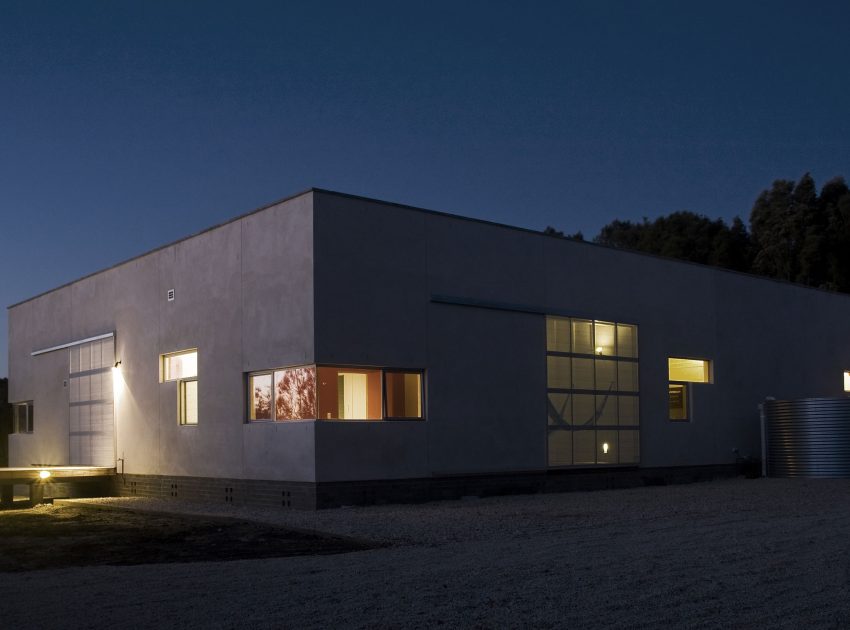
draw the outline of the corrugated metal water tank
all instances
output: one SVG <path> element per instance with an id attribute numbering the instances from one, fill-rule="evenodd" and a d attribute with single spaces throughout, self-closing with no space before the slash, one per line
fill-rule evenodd
<path id="1" fill-rule="evenodd" d="M 766 400 L 763 407 L 765 419 L 767 474 L 771 477 L 817 477 L 850 478 L 850 398 L 812 398 L 795 400 Z"/>

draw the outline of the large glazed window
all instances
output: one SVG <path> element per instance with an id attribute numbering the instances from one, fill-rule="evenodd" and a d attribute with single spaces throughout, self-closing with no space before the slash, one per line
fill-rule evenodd
<path id="1" fill-rule="evenodd" d="M 636 325 L 608 321 L 546 316 L 547 349 L 548 429 L 548 466 L 637 464 L 639 460 L 638 330 Z"/>
<path id="2" fill-rule="evenodd" d="M 278 421 L 314 419 L 363 421 L 382 420 L 424 420 L 423 371 L 409 370 L 311 365 L 278 369 L 248 374 L 248 421 Z"/>

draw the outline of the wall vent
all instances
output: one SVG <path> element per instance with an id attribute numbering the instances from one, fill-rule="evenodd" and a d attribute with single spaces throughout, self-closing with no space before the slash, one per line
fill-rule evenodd
<path id="1" fill-rule="evenodd" d="M 167 292 L 167 299 L 169 302 L 174 301 L 175 297 L 175 290 L 170 288 Z"/>

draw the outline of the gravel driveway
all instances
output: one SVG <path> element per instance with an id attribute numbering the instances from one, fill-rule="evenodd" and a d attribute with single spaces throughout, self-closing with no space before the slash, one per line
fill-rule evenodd
<path id="1" fill-rule="evenodd" d="M 625 490 L 477 499 L 421 505 L 354 508 L 312 512 L 276 512 L 184 504 L 144 499 L 103 499 L 95 502 L 145 509 L 228 515 L 387 543 L 386 547 L 337 555 L 120 567 L 106 566 L 0 574 L 0 626 L 7 628 L 120 628 L 163 627 L 200 628 L 384 628 L 439 627 L 510 628 L 805 627 L 850 628 L 850 480 L 741 480 Z"/>

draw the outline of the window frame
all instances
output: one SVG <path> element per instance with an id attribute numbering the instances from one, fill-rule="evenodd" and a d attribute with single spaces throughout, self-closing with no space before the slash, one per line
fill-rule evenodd
<path id="1" fill-rule="evenodd" d="M 410 421 L 415 422 L 420 421 L 424 421 L 426 417 L 425 412 L 425 375 L 424 370 L 409 369 L 401 368 L 382 368 L 382 421 Z M 392 416 L 388 415 L 387 406 L 387 373 L 400 374 L 416 374 L 419 378 L 419 392 L 420 412 L 420 416 Z"/>
<path id="2" fill-rule="evenodd" d="M 601 319 L 545 312 L 545 356 L 547 411 L 546 423 L 547 437 L 546 465 L 548 469 L 635 467 L 641 465 L 639 448 L 641 427 L 640 409 L 641 379 L 639 344 L 639 324 L 613 319 Z M 556 361 L 549 360 L 563 358 L 569 360 L 569 368 L 561 371 L 569 376 L 567 386 L 555 386 L 551 378 Z M 594 462 L 585 461 L 576 462 L 576 445 L 593 441 Z M 636 448 L 632 452 L 634 461 L 620 461 L 620 438 L 627 435 Z M 575 411 L 577 401 L 592 404 L 591 420 L 577 423 Z M 625 400 L 636 411 L 635 422 L 624 424 L 620 422 L 621 405 Z M 569 463 L 560 458 L 553 458 L 552 444 L 569 443 Z M 597 447 L 607 441 L 616 449 L 612 455 L 601 456 Z M 604 331 L 607 343 L 599 343 L 597 327 Z M 613 380 L 598 378 L 609 373 L 606 366 L 613 367 Z M 563 402 L 560 410 L 554 406 L 553 395 Z M 628 379 L 621 378 L 626 365 L 630 366 Z M 576 330 L 582 334 L 581 344 L 576 342 Z M 569 420 L 563 421 L 564 408 L 569 416 Z M 559 433 L 570 433 L 570 438 L 563 438 Z M 603 418 L 617 423 L 599 422 Z M 631 338 L 625 335 L 626 328 L 630 330 Z M 605 382 L 614 383 L 607 388 L 603 387 Z M 552 418 L 552 410 L 561 420 Z M 586 373 L 582 373 L 577 367 L 584 367 Z M 554 342 L 549 333 L 556 334 Z M 614 406 L 612 419 L 611 412 L 610 404 Z M 615 458 L 616 462 L 606 461 Z"/>
<path id="3" fill-rule="evenodd" d="M 715 360 L 704 357 L 676 355 L 678 356 L 667 356 L 668 387 L 667 400 L 668 398 L 667 415 L 667 421 L 673 423 L 690 423 L 694 421 L 693 404 L 693 385 L 713 385 L 715 381 Z M 695 361 L 699 361 L 703 362 L 706 376 L 706 380 L 698 381 L 693 381 L 677 379 L 670 379 L 670 361 L 675 359 Z M 684 411 L 686 415 L 685 418 L 670 418 L 670 398 L 669 385 L 682 385 L 685 399 Z"/>
<path id="4" fill-rule="evenodd" d="M 421 422 L 427 420 L 426 387 L 426 370 L 422 368 L 414 368 L 364 365 L 360 364 L 328 364 L 314 363 L 283 366 L 244 373 L 245 401 L 244 409 L 245 417 L 244 424 L 280 423 L 285 422 L 309 422 L 313 421 L 347 423 L 355 422 L 362 423 L 395 422 Z M 381 399 L 381 418 L 318 418 L 320 397 L 318 381 L 320 367 L 341 370 L 380 371 Z M 310 367 L 314 369 L 316 377 L 316 418 L 292 419 L 278 419 L 276 408 L 276 389 L 274 385 L 274 374 L 278 371 Z M 397 417 L 387 415 L 386 380 L 387 373 L 414 374 L 419 375 L 419 395 L 421 415 L 416 417 Z M 251 419 L 253 402 L 252 378 L 271 374 L 272 382 L 271 419 Z"/>
<path id="5" fill-rule="evenodd" d="M 178 351 L 160 354 L 160 362 L 159 366 L 160 376 L 160 383 L 177 382 L 184 379 L 197 379 L 200 371 L 197 367 L 197 362 L 198 348 L 195 347 Z M 190 377 L 166 378 L 168 371 L 166 368 L 166 363 L 169 358 L 179 356 L 192 354 L 193 352 L 196 356 L 196 372 L 194 376 Z"/>
<path id="6" fill-rule="evenodd" d="M 197 427 L 199 424 L 199 390 L 198 379 L 197 376 L 177 380 L 178 394 L 178 425 L 185 427 Z M 195 383 L 197 387 L 195 401 L 196 406 L 195 413 L 195 422 L 188 422 L 187 419 L 186 399 L 185 386 L 191 382 Z"/>
<path id="7" fill-rule="evenodd" d="M 34 402 L 31 400 L 27 401 L 21 401 L 16 403 L 12 403 L 12 408 L 13 434 L 21 434 L 25 435 L 34 433 Z M 26 417 L 23 430 L 21 430 L 21 423 L 18 411 L 21 407 L 26 410 Z"/>

